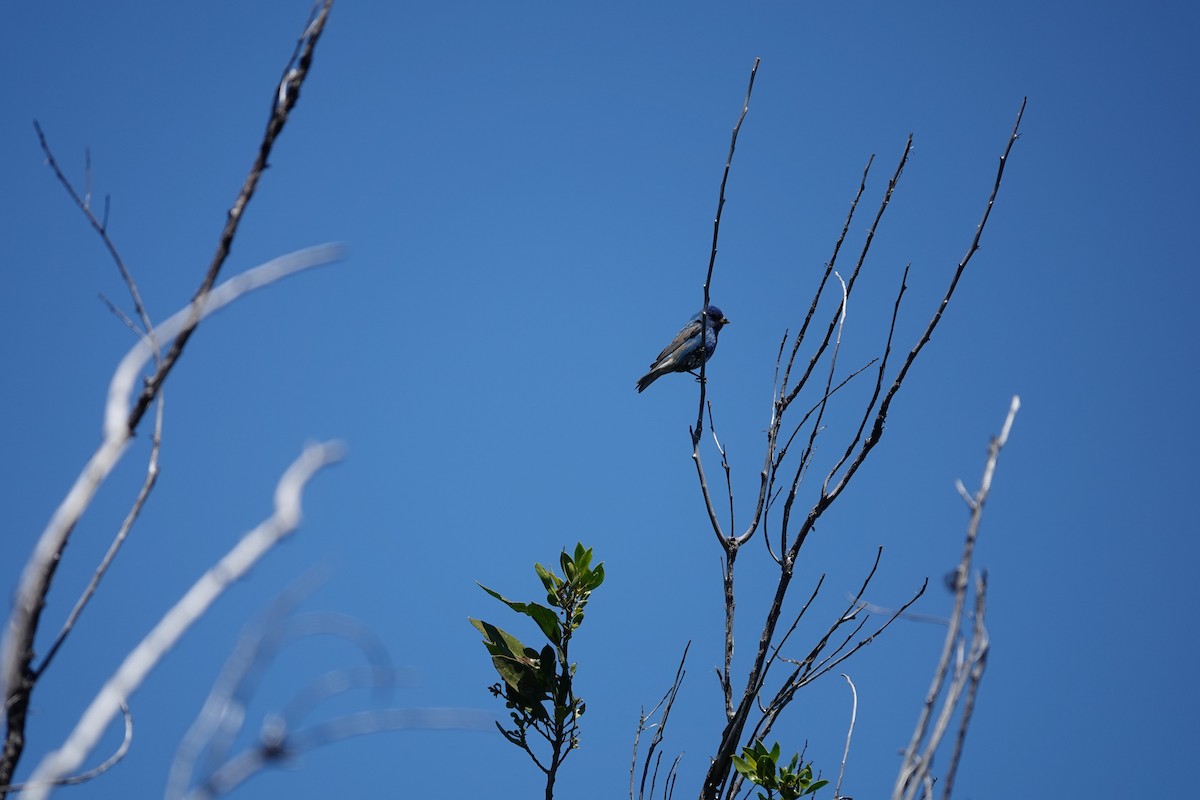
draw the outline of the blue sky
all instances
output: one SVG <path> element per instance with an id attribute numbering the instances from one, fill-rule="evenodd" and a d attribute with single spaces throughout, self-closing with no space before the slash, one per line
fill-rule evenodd
<path id="1" fill-rule="evenodd" d="M 1198 212 L 1196 12 L 1181 3 L 824 3 L 610 3 L 586 9 L 551 3 L 340 3 L 335 7 L 310 78 L 234 247 L 227 275 L 312 243 L 344 241 L 348 259 L 250 297 L 206 323 L 168 383 L 161 481 L 120 560 L 34 698 L 25 770 L 62 738 L 96 688 L 187 585 L 267 513 L 277 477 L 308 440 L 339 437 L 350 445 L 347 461 L 313 481 L 301 530 L 223 598 L 135 697 L 136 742 L 127 760 L 78 796 L 155 796 L 172 754 L 245 621 L 315 563 L 330 575 L 304 608 L 349 613 L 372 627 L 416 678 L 395 703 L 501 710 L 484 689 L 494 676 L 468 615 L 527 633 L 473 583 L 535 600 L 533 565 L 582 539 L 609 570 L 577 645 L 579 691 L 588 699 L 583 747 L 566 762 L 560 797 L 623 796 L 636 714 L 665 691 L 685 642 L 695 642 L 666 749 L 685 752 L 679 797 L 693 794 L 719 731 L 720 566 L 689 459 L 696 384 L 674 375 L 637 396 L 632 385 L 652 357 L 699 304 L 721 169 L 754 57 L 763 59 L 730 181 L 712 297 L 732 320 L 709 371 L 719 431 L 733 459 L 739 515 L 750 508 L 767 420 L 774 354 L 783 330 L 799 323 L 870 154 L 878 153 L 864 203 L 872 211 L 911 131 L 916 143 L 849 314 L 841 365 L 860 364 L 876 352 L 902 267 L 913 265 L 897 331 L 901 351 L 915 342 L 974 231 L 1022 96 L 1030 102 L 990 226 L 953 304 L 894 406 L 883 442 L 806 548 L 795 593 L 828 574 L 807 642 L 859 583 L 878 545 L 886 551 L 868 599 L 893 606 L 955 564 L 967 518 L 953 480 L 974 486 L 1012 394 L 1024 401 L 985 518 L 978 563 L 989 569 L 992 653 L 955 796 L 1113 796 L 1130 785 L 1182 797 L 1195 785 L 1188 762 L 1170 755 L 1196 744 L 1194 514 L 1197 269 L 1190 235 Z M 107 379 L 132 338 L 96 295 L 127 305 L 116 269 L 43 163 L 30 122 L 39 119 L 62 165 L 78 180 L 90 147 L 95 193 L 112 196 L 111 231 L 157 320 L 189 300 L 258 143 L 275 83 L 308 11 L 307 3 L 217 4 L 20 4 L 0 35 L 6 313 L 0 316 L 7 454 L 0 465 L 6 520 L 0 582 L 11 588 L 45 521 L 97 443 Z M 497 733 L 408 731 L 337 745 L 247 785 L 240 796 L 369 796 L 500 785 L 499 796 L 531 797 L 541 777 Z M 858 726 L 843 791 L 870 798 L 889 790 L 941 640 L 939 627 L 906 622 L 844 665 L 859 687 Z M 48 631 L 69 609 L 140 484 L 147 447 L 142 436 L 83 521 L 59 572 L 47 615 Z M 836 773 L 848 714 L 847 688 L 834 675 L 807 688 L 778 737 Z M 289 652 L 258 712 L 331 665 L 355 662 L 352 648 L 323 640 Z M 757 542 L 740 559 L 742 659 L 756 636 L 771 566 Z M 945 614 L 951 597 L 935 585 L 915 610 Z M 849 430 L 835 418 L 818 457 L 830 457 Z"/>

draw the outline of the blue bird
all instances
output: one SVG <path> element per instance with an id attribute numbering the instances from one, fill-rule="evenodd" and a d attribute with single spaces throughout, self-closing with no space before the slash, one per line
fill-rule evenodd
<path id="1" fill-rule="evenodd" d="M 672 372 L 691 372 L 697 369 L 713 355 L 717 346 L 719 330 L 730 322 L 716 305 L 711 305 L 694 315 L 653 362 L 648 373 L 638 380 L 636 389 L 639 393 L 664 374 Z M 707 317 L 707 323 L 702 323 L 702 316 Z M 702 329 L 704 344 L 701 348 Z"/>

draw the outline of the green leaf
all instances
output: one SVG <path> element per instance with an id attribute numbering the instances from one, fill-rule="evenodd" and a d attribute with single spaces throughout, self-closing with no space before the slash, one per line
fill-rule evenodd
<path id="1" fill-rule="evenodd" d="M 805 795 L 812 794 L 829 784 L 829 780 L 821 780 L 812 784 L 804 793 Z"/>
<path id="2" fill-rule="evenodd" d="M 562 585 L 563 581 L 540 564 L 535 563 L 534 568 L 549 595 L 557 595 Z"/>
<path id="3" fill-rule="evenodd" d="M 769 786 L 775 782 L 776 770 L 776 763 L 770 758 L 758 760 L 758 773 L 762 779 L 758 782 L 765 786 Z"/>
<path id="4" fill-rule="evenodd" d="M 555 613 L 550 609 L 535 603 L 526 603 L 509 600 L 488 587 L 478 584 L 483 590 L 515 611 L 526 615 L 534 620 L 547 638 L 557 646 L 562 643 L 562 632 L 560 623 Z"/>
<path id="5" fill-rule="evenodd" d="M 554 648 L 550 644 L 546 644 L 543 648 L 540 654 L 540 661 L 542 673 L 544 675 L 548 685 L 554 684 L 557 680 L 557 667 L 558 657 L 561 652 Z"/>
<path id="6" fill-rule="evenodd" d="M 574 562 L 579 572 L 585 572 L 589 570 L 590 565 L 592 558 L 592 549 L 583 547 L 582 543 L 577 543 L 574 553 Z"/>
<path id="7" fill-rule="evenodd" d="M 546 679 L 544 665 L 537 651 L 525 647 L 515 637 L 487 622 L 470 618 L 470 622 L 485 635 L 484 644 L 492 655 L 493 666 L 504 682 L 504 698 L 511 707 L 519 708 L 536 719 L 549 719 L 548 714 L 542 704 L 549 695 L 552 682 Z M 551 679 L 553 676 L 553 662 L 551 662 Z"/>
<path id="8" fill-rule="evenodd" d="M 487 622 L 472 618 L 468 618 L 471 624 L 484 634 L 484 644 L 493 655 L 504 655 L 518 660 L 530 654 L 536 658 L 536 652 L 528 648 L 515 637 Z"/>
<path id="9" fill-rule="evenodd" d="M 594 569 L 590 571 L 589 578 L 587 583 L 586 590 L 590 592 L 596 589 L 603 583 L 605 576 L 603 562 Z"/>

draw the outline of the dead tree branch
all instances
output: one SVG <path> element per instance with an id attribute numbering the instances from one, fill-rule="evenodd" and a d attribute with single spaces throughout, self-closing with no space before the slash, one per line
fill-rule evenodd
<path id="1" fill-rule="evenodd" d="M 91 171 L 88 159 L 87 189 L 81 198 L 54 162 L 39 126 L 37 133 L 54 171 L 102 239 L 117 262 L 145 327 L 146 339 L 126 357 L 111 383 L 104 428 L 104 440 L 44 530 L 22 575 L 0 648 L 0 695 L 5 701 L 5 736 L 0 759 L 0 786 L 10 784 L 25 746 L 25 734 L 30 698 L 39 674 L 33 669 L 34 642 L 52 580 L 74 527 L 98 488 L 122 455 L 150 404 L 155 400 L 194 330 L 204 317 L 246 292 L 296 271 L 327 262 L 335 252 L 326 248 L 279 260 L 223 284 L 225 291 L 218 298 L 214 285 L 274 145 L 296 103 L 333 2 L 324 0 L 316 10 L 298 41 L 278 86 L 273 91 L 270 117 L 254 163 L 230 211 L 214 257 L 184 317 L 177 315 L 156 329 L 151 325 L 133 280 L 107 234 L 107 209 L 100 220 L 91 213 Z M 131 407 L 129 400 L 137 374 L 152 355 L 157 366 Z M 172 341 L 168 354 L 160 358 L 158 342 Z M 154 486 L 151 475 L 145 484 Z M 0 800 L 8 793 L 0 789 Z"/>
<path id="2" fill-rule="evenodd" d="M 911 739 L 905 750 L 901 768 L 892 793 L 893 800 L 911 800 L 918 796 L 931 797 L 934 757 L 950 726 L 951 719 L 965 695 L 957 736 L 943 790 L 943 798 L 949 799 L 979 685 L 986 665 L 989 642 L 984 622 L 986 577 L 981 576 L 976 585 L 974 625 L 969 642 L 964 643 L 961 632 L 966 613 L 970 572 L 984 507 L 989 494 L 1000 452 L 1006 443 L 1020 405 L 1019 397 L 1014 396 L 1000 434 L 991 441 L 979 490 L 969 500 L 970 517 L 962 556 L 955 572 L 954 605 L 941 652 L 930 687 L 926 695 Z"/>
<path id="3" fill-rule="evenodd" d="M 720 675 L 728 720 L 700 791 L 701 799 L 732 798 L 737 787 L 730 781 L 732 757 L 744 741 L 748 726 L 757 738 L 765 735 L 797 689 L 836 666 L 888 626 L 916 600 L 923 588 L 877 631 L 851 647 L 850 643 L 867 620 L 857 620 L 862 608 L 852 607 L 837 620 L 804 659 L 790 661 L 797 666 L 755 722 L 751 720 L 783 641 L 776 642 L 777 628 L 801 549 L 826 511 L 841 495 L 881 438 L 891 404 L 921 350 L 928 343 L 979 243 L 999 190 L 1008 157 L 1017 139 L 1025 105 L 1023 101 L 1000 161 L 1000 165 L 983 213 L 967 251 L 954 270 L 938 308 L 890 381 L 887 376 L 901 300 L 907 288 L 907 266 L 897 293 L 874 384 L 863 407 L 861 419 L 832 467 L 827 471 L 807 512 L 796 521 L 801 485 L 813 462 L 816 442 L 830 395 L 845 383 L 837 378 L 836 359 L 847 310 L 883 217 L 889 207 L 913 146 L 910 136 L 867 231 L 857 261 L 844 281 L 833 266 L 865 187 L 866 172 L 806 316 L 785 363 L 781 346 L 775 374 L 783 376 L 777 387 L 768 431 L 758 501 L 743 536 L 722 535 L 696 442 L 697 429 L 693 429 L 693 459 L 710 522 L 725 553 L 722 587 L 726 607 L 724 639 L 725 665 Z M 775 593 L 766 613 L 757 648 L 739 699 L 733 697 L 730 667 L 733 649 L 734 568 L 739 547 L 754 534 L 772 502 L 781 492 L 785 495 L 779 527 L 779 554 L 769 547 L 780 571 Z M 841 284 L 840 302 L 794 384 L 791 380 L 807 330 L 832 274 Z M 802 420 L 784 440 L 780 440 L 787 411 L 822 363 L 827 373 L 821 379 L 815 417 Z M 820 654 L 839 627 L 857 619 L 856 627 L 827 655 Z M 786 466 L 791 444 L 798 440 L 804 444 L 793 466 Z M 809 431 L 801 440 L 796 436 L 803 427 Z"/>

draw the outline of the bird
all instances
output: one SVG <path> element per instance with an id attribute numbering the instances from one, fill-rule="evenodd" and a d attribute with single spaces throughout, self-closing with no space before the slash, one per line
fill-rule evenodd
<path id="1" fill-rule="evenodd" d="M 717 346 L 718 335 L 722 327 L 730 322 L 717 306 L 710 304 L 691 318 L 651 364 L 650 369 L 637 383 L 637 391 L 640 393 L 661 376 L 671 372 L 691 372 L 697 369 L 713 355 Z"/>

